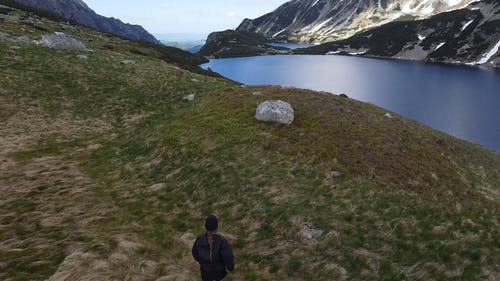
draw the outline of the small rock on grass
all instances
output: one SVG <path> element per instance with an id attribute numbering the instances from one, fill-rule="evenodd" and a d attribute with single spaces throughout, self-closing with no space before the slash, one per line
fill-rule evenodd
<path id="1" fill-rule="evenodd" d="M 136 63 L 136 61 L 132 60 L 125 60 L 121 61 L 122 64 L 129 65 L 135 65 Z"/>
<path id="2" fill-rule="evenodd" d="M 323 230 L 320 229 L 314 226 L 312 223 L 308 222 L 302 222 L 301 224 L 301 228 L 300 235 L 304 238 L 308 240 L 321 236 L 323 234 Z"/>
<path id="3" fill-rule="evenodd" d="M 157 262 L 149 260 L 145 260 L 140 263 L 140 269 L 142 273 L 148 275 L 152 275 L 156 273 L 159 266 L 159 265 Z"/>
<path id="4" fill-rule="evenodd" d="M 332 177 L 337 178 L 341 177 L 342 175 L 342 173 L 338 171 L 333 171 L 332 173 Z"/>
<path id="5" fill-rule="evenodd" d="M 88 151 L 89 150 L 94 150 L 92 151 L 98 150 L 103 147 L 101 144 L 91 144 L 87 146 Z"/>
<path id="6" fill-rule="evenodd" d="M 186 96 L 183 98 L 183 99 L 189 102 L 191 102 L 195 100 L 196 95 L 194 94 L 190 94 Z"/>
<path id="7" fill-rule="evenodd" d="M 90 58 L 86 55 L 78 55 L 77 57 L 82 60 L 87 60 Z"/>
<path id="8" fill-rule="evenodd" d="M 393 115 L 390 113 L 386 113 L 384 116 L 389 119 L 393 119 Z"/>
<path id="9" fill-rule="evenodd" d="M 166 186 L 166 184 L 164 183 L 159 183 L 155 184 L 149 187 L 148 189 L 153 192 L 158 192 L 165 188 Z"/>
<path id="10" fill-rule="evenodd" d="M 262 96 L 262 92 L 260 91 L 255 91 L 251 94 L 254 96 Z"/>

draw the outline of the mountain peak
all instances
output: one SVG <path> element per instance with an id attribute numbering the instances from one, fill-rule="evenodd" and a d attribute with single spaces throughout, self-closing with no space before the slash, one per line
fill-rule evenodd
<path id="1" fill-rule="evenodd" d="M 444 12 L 464 7 L 476 0 L 345 0 L 341 1 L 333 0 L 296 0 L 285 3 L 274 11 L 253 20 L 244 20 L 236 30 L 254 32 L 276 40 L 305 41 L 323 42 L 347 38 L 362 30 L 382 25 L 389 22 L 405 20 L 422 19 Z"/>
<path id="2" fill-rule="evenodd" d="M 109 18 L 99 15 L 93 10 L 82 0 L 14 0 L 14 2 L 30 7 L 52 12 L 66 19 L 95 29 L 101 31 L 106 32 L 125 37 L 132 40 L 146 41 L 156 43 L 160 42 L 152 35 L 145 30 L 142 26 L 123 23 L 121 20 L 113 18 Z"/>

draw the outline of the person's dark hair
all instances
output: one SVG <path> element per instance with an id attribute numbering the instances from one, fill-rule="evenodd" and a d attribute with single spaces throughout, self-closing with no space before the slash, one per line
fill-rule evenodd
<path id="1" fill-rule="evenodd" d="M 208 236 L 208 240 L 210 251 L 210 260 L 214 259 L 213 258 L 213 248 L 215 232 L 217 230 L 218 226 L 218 220 L 216 216 L 212 215 L 211 215 L 205 219 L 205 228 L 207 232 Z"/>
<path id="2" fill-rule="evenodd" d="M 205 221 L 205 227 L 207 231 L 213 231 L 217 230 L 218 226 L 218 220 L 216 216 L 212 215 L 211 215 L 207 217 Z"/>

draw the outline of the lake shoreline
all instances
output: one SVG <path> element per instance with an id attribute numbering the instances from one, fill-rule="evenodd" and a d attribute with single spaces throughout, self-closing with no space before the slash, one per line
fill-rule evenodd
<path id="1" fill-rule="evenodd" d="M 233 56 L 221 57 L 205 56 L 205 58 L 209 60 L 216 59 L 244 58 L 256 57 L 269 56 L 336 56 L 355 57 L 371 59 L 375 59 L 396 61 L 417 63 L 433 65 L 452 66 L 466 67 L 476 69 L 481 69 L 492 70 L 500 72 L 500 67 L 492 65 L 472 65 L 468 63 L 439 62 L 439 61 L 434 62 L 430 61 L 420 60 L 414 60 L 410 59 L 389 57 L 381 56 L 365 55 L 335 54 L 308 54 L 294 53 L 295 50 L 300 50 L 300 48 L 296 49 L 291 49 L 283 51 L 277 52 L 264 53 L 257 55 L 250 55 L 252 56 L 244 55 L 237 55 Z M 200 64 L 201 67 L 204 64 Z"/>
<path id="2" fill-rule="evenodd" d="M 500 131 L 490 120 L 500 113 L 490 104 L 498 104 L 500 97 L 494 94 L 496 86 L 500 88 L 499 69 L 446 63 L 431 63 L 391 58 L 337 55 L 270 55 L 233 58 L 214 59 L 200 67 L 211 70 L 240 83 L 252 86 L 259 85 L 271 85 L 300 88 L 339 94 L 344 93 L 353 99 L 374 104 L 456 137 L 481 145 L 496 152 L 500 152 L 500 143 L 487 134 L 500 135 Z M 380 88 L 371 76 L 380 76 L 379 69 L 389 69 L 391 74 L 379 79 L 388 85 Z M 393 87 L 390 82 L 392 75 L 397 79 L 414 79 Z M 441 103 L 449 108 L 449 116 L 438 111 L 442 110 L 434 103 Z M 351 90 L 343 84 L 349 84 L 352 79 L 353 84 L 364 82 L 369 86 L 362 87 L 354 85 Z M 426 84 L 421 93 L 417 90 L 422 83 Z M 340 73 L 327 75 L 333 68 Z M 324 61 L 329 61 L 330 65 L 317 66 Z M 447 77 L 449 73 L 459 76 L 453 78 Z M 231 64 L 231 68 L 224 68 L 225 63 Z M 426 111 L 431 111 L 432 118 L 427 116 Z M 348 77 L 343 74 L 345 68 L 349 73 Z M 334 75 L 342 75 L 343 79 L 335 78 Z M 349 63 L 357 65 L 353 70 Z M 391 68 L 404 70 L 394 72 Z M 363 64 L 371 70 L 364 70 Z M 413 97 L 405 92 L 413 92 Z M 303 64 L 292 61 L 305 61 Z M 437 78 L 442 76 L 443 82 Z"/>

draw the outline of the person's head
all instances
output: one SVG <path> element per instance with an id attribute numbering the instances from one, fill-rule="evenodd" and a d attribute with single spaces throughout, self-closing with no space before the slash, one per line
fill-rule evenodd
<path id="1" fill-rule="evenodd" d="M 216 216 L 212 215 L 211 215 L 206 218 L 205 223 L 205 228 L 207 232 L 210 251 L 210 260 L 214 259 L 213 258 L 214 238 L 217 232 L 218 226 L 218 220 Z"/>
<path id="2" fill-rule="evenodd" d="M 207 232 L 211 232 L 213 233 L 217 232 L 218 226 L 218 220 L 216 216 L 212 215 L 211 215 L 207 217 L 205 221 L 205 228 Z"/>

